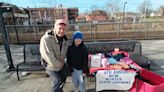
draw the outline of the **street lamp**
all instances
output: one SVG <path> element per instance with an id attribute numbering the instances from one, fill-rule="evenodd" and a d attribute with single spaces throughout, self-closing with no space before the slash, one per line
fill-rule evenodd
<path id="1" fill-rule="evenodd" d="M 124 23 L 125 11 L 125 6 L 127 3 L 128 2 L 124 2 L 123 13 L 123 21 Z"/>

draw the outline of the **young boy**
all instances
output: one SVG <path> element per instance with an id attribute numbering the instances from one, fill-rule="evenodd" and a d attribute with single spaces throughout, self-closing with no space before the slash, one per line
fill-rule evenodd
<path id="1" fill-rule="evenodd" d="M 86 92 L 86 87 L 84 79 L 84 77 L 86 74 L 88 70 L 88 51 L 86 47 L 83 43 L 83 36 L 82 32 L 78 31 L 76 31 L 75 33 L 74 31 L 73 37 L 73 41 L 72 45 L 68 47 L 67 55 L 67 59 L 68 65 L 70 72 L 72 72 L 72 75 L 74 87 L 74 92 L 79 92 L 79 88 L 80 90 L 80 92 Z"/>

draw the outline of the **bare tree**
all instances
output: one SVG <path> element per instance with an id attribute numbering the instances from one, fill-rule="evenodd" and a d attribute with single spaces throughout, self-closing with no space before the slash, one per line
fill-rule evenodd
<path id="1" fill-rule="evenodd" d="M 139 6 L 138 9 L 140 14 L 145 16 L 149 16 L 152 11 L 152 5 L 150 1 L 151 0 L 147 0 L 143 1 Z"/>
<path id="2" fill-rule="evenodd" d="M 113 17 L 114 14 L 120 12 L 122 7 L 120 6 L 122 6 L 120 2 L 122 1 L 120 0 L 109 0 L 105 3 L 106 13 L 107 11 L 108 15 L 111 15 Z"/>
<path id="3" fill-rule="evenodd" d="M 99 9 L 100 8 L 96 5 L 92 5 L 90 8 L 90 12 L 94 11 Z"/>

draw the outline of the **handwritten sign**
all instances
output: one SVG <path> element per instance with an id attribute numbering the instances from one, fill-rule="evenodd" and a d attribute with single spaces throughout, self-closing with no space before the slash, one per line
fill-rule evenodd
<path id="1" fill-rule="evenodd" d="M 102 71 L 98 71 L 96 75 L 96 91 L 109 90 L 128 90 L 132 87 L 135 77 L 136 73 L 135 72 L 131 72 L 123 70 L 100 70 Z"/>

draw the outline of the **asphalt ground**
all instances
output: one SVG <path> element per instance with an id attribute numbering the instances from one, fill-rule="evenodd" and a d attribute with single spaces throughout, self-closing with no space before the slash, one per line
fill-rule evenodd
<path id="1" fill-rule="evenodd" d="M 0 45 L 0 92 L 50 92 L 51 88 L 50 83 L 51 85 L 51 81 L 50 79 L 45 72 L 33 72 L 30 74 L 29 75 L 21 76 L 21 81 L 17 81 L 16 73 L 14 71 L 12 72 L 6 72 L 7 66 L 8 65 L 7 60 L 6 54 L 3 45 Z M 152 71 L 162 76 L 164 76 L 164 40 L 143 40 L 139 41 L 142 43 L 142 50 L 143 56 L 147 57 L 150 61 L 151 67 L 150 66 L 151 70 Z M 14 64 L 15 65 L 23 61 L 23 46 L 21 45 L 10 45 L 12 56 Z M 95 92 L 95 81 L 94 77 L 87 77 L 86 80 L 86 84 L 88 92 Z M 73 77 L 69 76 L 64 87 L 64 92 L 72 92 L 73 89 L 72 78 Z"/>

